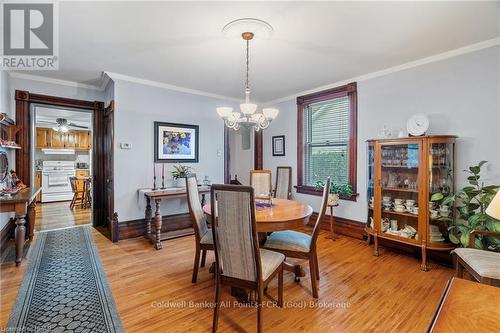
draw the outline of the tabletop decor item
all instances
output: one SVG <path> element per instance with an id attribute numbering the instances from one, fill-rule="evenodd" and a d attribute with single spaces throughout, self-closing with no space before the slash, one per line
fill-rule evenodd
<path id="1" fill-rule="evenodd" d="M 285 156 L 285 136 L 283 135 L 279 135 L 281 136 L 273 136 L 272 139 L 272 155 L 275 156 Z"/>
<path id="2" fill-rule="evenodd" d="M 407 129 L 408 133 L 412 136 L 421 136 L 425 135 L 425 134 L 429 128 L 429 121 L 428 117 L 424 114 L 415 114 L 408 119 L 407 124 Z"/>
<path id="3" fill-rule="evenodd" d="M 347 184 L 337 184 L 332 181 L 331 180 L 330 187 L 330 191 L 328 199 L 328 206 L 337 206 L 338 204 L 339 199 L 343 196 L 347 197 L 351 197 L 353 193 L 351 185 Z M 325 185 L 323 181 L 317 181 L 315 184 L 315 188 L 322 191 Z"/>
<path id="4" fill-rule="evenodd" d="M 174 179 L 175 187 L 185 187 L 185 181 L 184 179 L 192 173 L 192 168 L 190 167 L 179 164 L 179 165 L 174 166 L 174 171 L 171 172 L 173 179 Z"/>
<path id="5" fill-rule="evenodd" d="M 155 162 L 198 162 L 199 125 L 189 125 L 172 123 L 154 122 L 154 142 L 155 155 L 154 153 Z"/>

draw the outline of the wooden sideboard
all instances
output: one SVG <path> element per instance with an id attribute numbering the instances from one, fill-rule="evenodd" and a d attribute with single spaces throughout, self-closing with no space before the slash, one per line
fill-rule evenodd
<path id="1" fill-rule="evenodd" d="M 145 221 L 146 227 L 145 238 L 150 240 L 154 245 L 157 250 L 161 249 L 162 247 L 161 241 L 168 239 L 168 235 L 161 232 L 162 224 L 162 216 L 160 210 L 160 205 L 162 200 L 167 199 L 183 197 L 187 197 L 186 188 L 167 188 L 165 189 L 160 189 L 156 190 L 148 189 L 139 189 L 139 195 L 144 195 L 146 199 Z M 198 190 L 202 197 L 202 205 L 204 204 L 205 198 L 205 194 L 210 192 L 210 186 L 199 186 Z M 153 218 L 155 230 L 153 234 L 151 223 Z M 155 211 L 153 216 L 152 209 L 152 202 L 155 206 Z M 182 236 L 180 233 L 178 236 Z"/>
<path id="2" fill-rule="evenodd" d="M 427 331 L 432 333 L 461 332 L 498 332 L 500 329 L 500 288 L 474 282 L 454 277 L 449 281 L 437 310 Z"/>
<path id="3" fill-rule="evenodd" d="M 33 188 L 27 188 L 19 191 L 16 195 L 0 197 L 0 212 L 15 212 L 15 225 L 16 223 L 15 234 L 16 257 L 15 261 L 17 267 L 21 263 L 24 245 L 25 241 L 32 242 L 34 232 L 36 197 L 40 191 L 40 187 L 35 187 Z M 29 221 L 28 230 L 26 230 L 26 224 L 27 220 Z"/>

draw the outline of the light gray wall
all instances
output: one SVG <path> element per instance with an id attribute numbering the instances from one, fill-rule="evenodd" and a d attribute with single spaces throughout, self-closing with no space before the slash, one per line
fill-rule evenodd
<path id="1" fill-rule="evenodd" d="M 223 183 L 224 177 L 224 126 L 222 121 L 216 113 L 216 107 L 229 105 L 224 101 L 208 97 L 173 91 L 161 88 L 118 80 L 114 80 L 114 96 L 116 107 L 114 129 L 115 150 L 114 159 L 115 209 L 118 214 L 119 221 L 124 221 L 144 218 L 144 208 L 138 194 L 138 188 L 152 188 L 154 152 L 154 121 L 168 122 L 199 125 L 199 163 L 182 163 L 193 167 L 199 179 L 208 176 L 215 183 Z M 161 209 L 163 215 L 189 212 L 185 199 L 164 200 Z M 172 164 L 165 164 L 167 186 L 171 184 L 171 179 Z M 129 143 L 133 146 L 131 150 L 120 149 L 120 143 Z"/>
<path id="2" fill-rule="evenodd" d="M 426 113 L 430 119 L 430 134 L 453 134 L 459 136 L 456 147 L 457 167 L 457 187 L 463 186 L 467 180 L 462 170 L 481 160 L 489 160 L 485 175 L 485 181 L 500 184 L 500 48 L 498 46 L 375 78 L 358 82 L 358 166 L 357 175 L 359 196 L 357 202 L 342 201 L 336 212 L 338 216 L 365 222 L 367 214 L 366 186 L 367 182 L 366 159 L 367 150 L 365 140 L 376 137 L 384 125 L 396 132 L 401 128 L 405 128 L 406 121 L 413 113 Z M 276 105 L 280 110 L 279 116 L 264 133 L 264 168 L 275 170 L 278 165 L 293 166 L 293 181 L 296 186 L 297 156 L 296 158 L 297 138 L 296 100 L 294 99 Z M 273 157 L 271 151 L 271 138 L 275 135 L 286 135 L 286 157 Z M 320 198 L 315 196 L 294 194 L 296 199 L 309 203 L 317 211 L 320 205 Z"/>

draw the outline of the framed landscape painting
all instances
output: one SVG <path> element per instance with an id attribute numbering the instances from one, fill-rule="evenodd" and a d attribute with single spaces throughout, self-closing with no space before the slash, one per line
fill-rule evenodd
<path id="1" fill-rule="evenodd" d="M 180 162 L 198 162 L 199 125 L 192 125 L 158 122 L 154 122 L 155 140 L 154 148 L 155 150 L 155 162 L 171 162 L 175 163 Z"/>

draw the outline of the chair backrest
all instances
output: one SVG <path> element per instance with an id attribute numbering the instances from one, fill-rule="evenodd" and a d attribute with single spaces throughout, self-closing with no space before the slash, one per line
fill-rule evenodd
<path id="1" fill-rule="evenodd" d="M 92 183 L 92 178 L 90 177 L 86 177 L 86 179 L 85 177 L 83 181 L 84 183 L 84 190 L 85 192 L 89 192 L 91 191 Z"/>
<path id="2" fill-rule="evenodd" d="M 276 179 L 276 183 L 274 195 L 275 198 L 287 199 L 291 199 L 291 193 L 292 171 L 292 167 L 277 167 Z"/>
<path id="3" fill-rule="evenodd" d="M 216 261 L 218 269 L 221 275 L 242 280 L 258 282 L 262 279 L 262 273 L 255 218 L 254 195 L 254 191 L 252 187 L 235 185 L 212 185 L 211 190 L 212 228 Z"/>
<path id="4" fill-rule="evenodd" d="M 250 186 L 253 187 L 256 198 L 268 197 L 272 192 L 272 174 L 271 170 L 250 170 Z"/>
<path id="5" fill-rule="evenodd" d="M 186 179 L 186 188 L 189 210 L 193 223 L 193 227 L 195 232 L 195 236 L 199 242 L 203 236 L 208 232 L 208 228 L 206 218 L 201 205 L 198 189 L 197 182 L 195 174 L 190 174 Z"/>
<path id="6" fill-rule="evenodd" d="M 328 204 L 328 198 L 330 190 L 330 178 L 329 176 L 326 180 L 325 185 L 323 190 L 322 201 L 321 207 L 315 224 L 314 227 L 312 235 L 311 246 L 316 246 L 316 241 L 320 231 L 320 225 L 324 218 Z"/>
<path id="7" fill-rule="evenodd" d="M 74 176 L 70 176 L 72 177 L 69 177 L 69 179 L 71 187 L 73 193 L 76 193 L 78 189 L 77 188 L 77 181 L 78 181 L 77 177 Z"/>

